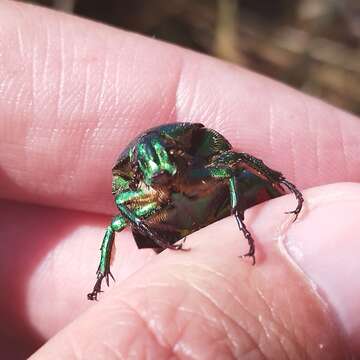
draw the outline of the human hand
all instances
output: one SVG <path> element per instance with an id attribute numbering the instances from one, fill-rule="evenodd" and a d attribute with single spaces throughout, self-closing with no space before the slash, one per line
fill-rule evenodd
<path id="1" fill-rule="evenodd" d="M 360 177 L 360 121 L 352 116 L 263 77 L 234 66 L 172 46 L 87 21 L 19 3 L 2 2 L 0 6 L 0 196 L 9 199 L 1 201 L 0 282 L 2 286 L 0 306 L 1 358 L 22 358 L 49 339 L 32 359 L 105 358 L 242 358 L 345 358 L 347 346 L 357 358 L 360 354 L 360 286 L 359 282 L 360 184 L 325 184 L 343 181 L 358 181 Z M 283 213 L 297 204 L 292 195 L 270 201 L 246 212 L 246 223 L 257 241 L 257 265 L 238 258 L 247 246 L 233 218 L 224 219 L 188 237 L 189 252 L 166 251 L 156 257 L 151 250 L 137 250 L 130 232 L 124 231 L 116 237 L 116 253 L 113 265 L 116 284 L 105 292 L 96 304 L 86 301 L 86 295 L 93 285 L 103 231 L 115 210 L 111 194 L 111 167 L 118 154 L 137 133 L 152 126 L 175 121 L 201 122 L 220 131 L 238 150 L 254 154 L 302 188 L 323 185 L 304 192 L 305 208 L 298 221 L 290 225 L 291 218 Z M 305 271 L 310 280 L 298 270 L 294 262 Z"/>

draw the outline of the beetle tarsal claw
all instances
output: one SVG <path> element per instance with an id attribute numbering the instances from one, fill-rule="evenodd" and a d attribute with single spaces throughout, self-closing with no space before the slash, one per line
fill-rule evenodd
<path id="1" fill-rule="evenodd" d="M 250 250 L 249 252 L 243 255 L 238 256 L 241 258 L 251 257 L 252 259 L 252 265 L 255 265 L 256 261 L 254 253 L 255 252 Z"/>
<path id="2" fill-rule="evenodd" d="M 99 276 L 98 274 L 98 278 L 95 284 L 92 292 L 87 294 L 87 295 L 88 300 L 93 300 L 97 301 L 97 295 L 102 292 L 104 292 L 101 289 L 101 284 L 103 277 L 104 276 L 100 277 Z"/>
<path id="3" fill-rule="evenodd" d="M 186 237 L 182 239 L 181 239 L 179 243 L 177 244 L 169 244 L 170 248 L 170 249 L 175 250 L 187 251 L 191 249 L 189 248 L 184 248 L 185 240 L 186 242 Z"/>
<path id="4" fill-rule="evenodd" d="M 294 223 L 297 219 L 301 210 L 300 208 L 295 208 L 297 209 L 290 211 L 284 213 L 287 214 L 293 214 L 294 216 L 293 221 Z"/>
<path id="5" fill-rule="evenodd" d="M 105 278 L 107 286 L 109 287 L 110 280 L 110 276 L 112 278 L 115 283 L 115 279 L 113 275 L 110 271 L 109 269 L 104 276 L 103 274 L 103 278 Z"/>
<path id="6" fill-rule="evenodd" d="M 191 249 L 187 247 L 183 247 L 184 244 L 182 243 L 174 246 L 176 247 L 175 250 L 185 251 L 189 251 Z"/>

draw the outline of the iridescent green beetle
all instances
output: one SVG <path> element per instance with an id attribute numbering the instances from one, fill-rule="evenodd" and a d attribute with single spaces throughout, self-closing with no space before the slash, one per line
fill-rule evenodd
<path id="1" fill-rule="evenodd" d="M 303 198 L 301 192 L 280 173 L 269 168 L 260 160 L 248 154 L 234 151 L 231 145 L 221 134 L 198 123 L 177 123 L 158 126 L 143 133 L 127 146 L 118 159 L 113 169 L 112 191 L 119 214 L 115 216 L 106 231 L 101 248 L 101 258 L 97 273 L 97 280 L 92 292 L 88 294 L 88 300 L 95 300 L 100 291 L 103 278 L 109 285 L 111 254 L 115 233 L 123 230 L 126 226 L 130 225 L 138 248 L 152 248 L 157 252 L 168 249 L 182 250 L 182 243 L 174 244 L 179 240 L 207 225 L 232 214 L 236 218 L 239 229 L 248 241 L 249 250 L 244 256 L 252 257 L 255 264 L 255 250 L 254 241 L 244 222 L 244 210 L 268 199 L 284 195 L 285 191 L 282 185 L 295 194 L 298 202 L 296 209 L 290 212 L 297 217 L 302 208 Z"/>

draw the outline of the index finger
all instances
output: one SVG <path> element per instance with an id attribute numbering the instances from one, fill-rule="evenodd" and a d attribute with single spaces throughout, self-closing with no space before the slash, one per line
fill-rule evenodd
<path id="1" fill-rule="evenodd" d="M 0 95 L 0 196 L 13 199 L 71 208 L 102 212 L 111 212 L 111 167 L 118 154 L 134 136 L 143 130 L 160 123 L 180 121 L 200 122 L 219 131 L 230 140 L 237 150 L 248 152 L 263 159 L 268 165 L 280 171 L 301 187 L 339 181 L 357 181 L 360 177 L 360 122 L 355 117 L 299 93 L 285 86 L 232 65 L 173 46 L 88 21 L 28 5 L 8 2 L 2 2 L 0 14 Z"/>

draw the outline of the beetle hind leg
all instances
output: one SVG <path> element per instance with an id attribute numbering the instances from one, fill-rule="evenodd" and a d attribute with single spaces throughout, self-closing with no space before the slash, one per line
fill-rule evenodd
<path id="1" fill-rule="evenodd" d="M 247 240 L 248 242 L 249 248 L 248 252 L 243 255 L 239 256 L 243 258 L 246 257 L 251 257 L 252 259 L 252 265 L 255 265 L 256 260 L 255 259 L 255 243 L 253 238 L 250 232 L 248 231 L 244 222 L 244 215 L 237 210 L 235 210 L 234 215 L 236 219 L 239 229 Z"/>
<path id="2" fill-rule="evenodd" d="M 252 263 L 254 266 L 256 261 L 255 258 L 255 243 L 253 238 L 251 234 L 246 227 L 244 220 L 244 206 L 242 206 L 238 192 L 237 180 L 236 177 L 231 177 L 229 181 L 230 193 L 231 209 L 231 213 L 234 215 L 238 225 L 239 230 L 243 233 L 244 237 L 248 240 L 249 249 L 247 253 L 240 257 L 252 257 Z"/>
<path id="3" fill-rule="evenodd" d="M 294 210 L 286 212 L 286 214 L 294 214 L 294 220 L 292 221 L 296 221 L 301 210 L 303 205 L 304 199 L 302 193 L 298 190 L 296 186 L 284 178 L 279 181 L 279 182 L 288 188 L 295 196 L 298 202 L 297 206 Z"/>
<path id="4" fill-rule="evenodd" d="M 251 155 L 244 153 L 239 153 L 239 158 L 246 163 L 251 166 L 258 171 L 273 183 L 277 183 L 285 186 L 288 190 L 294 194 L 296 198 L 298 203 L 296 208 L 291 211 L 285 213 L 288 214 L 294 214 L 295 216 L 293 221 L 296 221 L 301 210 L 303 205 L 304 200 L 303 196 L 301 192 L 294 184 L 289 181 L 279 172 L 271 169 L 265 165 L 263 161 Z"/>

